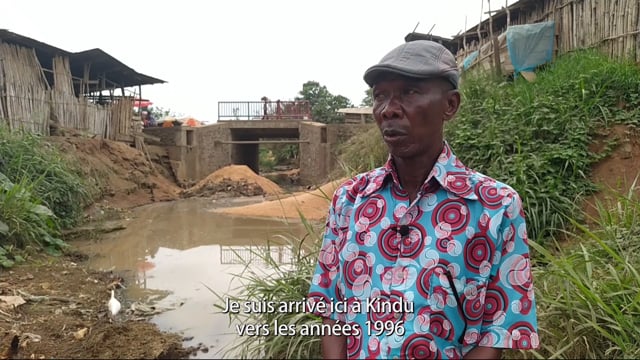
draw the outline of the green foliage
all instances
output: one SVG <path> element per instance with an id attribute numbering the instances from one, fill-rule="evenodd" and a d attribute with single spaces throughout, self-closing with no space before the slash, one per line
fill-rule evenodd
<path id="1" fill-rule="evenodd" d="M 0 266 L 9 267 L 16 261 L 23 260 L 15 251 L 29 247 L 37 249 L 44 249 L 54 255 L 68 246 L 60 239 L 60 229 L 68 228 L 75 225 L 82 218 L 84 205 L 88 204 L 97 189 L 85 182 L 78 167 L 73 164 L 52 146 L 37 136 L 27 133 L 11 132 L 0 126 Z"/>
<path id="2" fill-rule="evenodd" d="M 152 116 L 157 121 L 161 120 L 167 117 L 173 117 L 177 118 L 182 117 L 182 115 L 176 113 L 170 109 L 166 109 L 162 107 L 151 107 L 146 109 Z"/>
<path id="3" fill-rule="evenodd" d="M 341 95 L 334 95 L 330 93 L 326 87 L 315 81 L 309 81 L 303 84 L 303 88 L 300 92 L 300 97 L 296 97 L 296 100 L 308 100 L 311 106 L 312 117 L 315 121 L 325 123 L 340 123 L 344 121 L 341 115 L 336 112 L 341 108 L 345 108 L 353 106 L 348 98 Z"/>
<path id="4" fill-rule="evenodd" d="M 71 162 L 52 146 L 42 141 L 40 137 L 27 133 L 10 132 L 4 128 L 0 127 L 0 172 L 5 174 L 9 180 L 15 183 L 22 183 L 23 181 L 32 186 L 31 192 L 45 206 L 52 210 L 55 215 L 56 223 L 60 228 L 68 228 L 74 226 L 82 216 L 83 209 L 91 200 L 95 190 L 84 179 L 78 165 Z"/>
<path id="5" fill-rule="evenodd" d="M 547 265 L 534 267 L 534 274 L 542 349 L 536 354 L 520 354 L 526 356 L 537 355 L 544 358 L 593 359 L 605 359 L 638 358 L 640 354 L 640 299 L 638 292 L 640 284 L 640 203 L 631 190 L 626 196 L 618 196 L 612 207 L 600 204 L 596 230 L 590 230 L 574 221 L 580 233 L 572 235 L 574 246 L 554 252 L 539 244 L 529 243 L 538 253 L 539 260 Z"/>
<path id="6" fill-rule="evenodd" d="M 55 215 L 48 207 L 42 205 L 37 198 L 33 195 L 34 185 L 30 180 L 26 179 L 14 184 L 0 171 L 0 267 L 12 267 L 15 261 L 23 260 L 19 255 L 13 254 L 13 250 L 23 248 L 28 245 L 34 245 L 54 252 L 65 247 L 65 243 L 58 237 L 59 233 Z"/>
<path id="7" fill-rule="evenodd" d="M 369 130 L 359 135 L 352 137 L 343 144 L 337 150 L 338 154 L 338 162 L 340 166 L 337 170 L 338 174 L 333 175 L 336 177 L 350 176 L 356 173 L 361 173 L 382 165 L 388 159 L 388 151 L 377 126 L 372 126 Z"/>
<path id="8" fill-rule="evenodd" d="M 361 106 L 373 106 L 373 90 L 374 89 L 370 88 L 365 91 L 365 97 L 362 99 L 360 107 Z"/>
<path id="9" fill-rule="evenodd" d="M 640 121 L 640 70 L 633 63 L 613 61 L 593 51 L 582 51 L 563 56 L 545 70 L 539 73 L 536 81 L 532 84 L 520 78 L 511 83 L 499 83 L 487 77 L 465 77 L 462 87 L 463 100 L 457 118 L 445 128 L 446 137 L 456 153 L 467 166 L 512 186 L 522 195 L 528 219 L 529 235 L 534 239 L 543 238 L 566 225 L 565 215 L 575 215 L 579 198 L 594 191 L 596 186 L 588 179 L 591 166 L 608 153 L 594 154 L 588 148 L 595 130 L 618 123 L 638 126 Z M 386 160 L 385 146 L 374 131 L 362 135 L 370 139 L 354 139 L 340 157 L 346 168 L 361 171 L 368 163 L 381 164 Z M 361 144 L 366 144 L 371 161 L 363 162 Z"/>
<path id="10" fill-rule="evenodd" d="M 259 169 L 262 171 L 271 171 L 276 165 L 276 158 L 272 150 L 266 147 L 262 146 L 259 149 Z"/>

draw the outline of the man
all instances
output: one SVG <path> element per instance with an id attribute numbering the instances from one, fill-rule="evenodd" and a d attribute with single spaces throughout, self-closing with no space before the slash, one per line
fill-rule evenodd
<path id="1" fill-rule="evenodd" d="M 453 153 L 443 135 L 444 123 L 454 117 L 460 104 L 457 64 L 452 54 L 440 44 L 429 41 L 413 41 L 397 47 L 364 73 L 364 80 L 373 90 L 373 114 L 390 154 L 385 166 L 356 176 L 339 187 L 333 197 L 318 263 L 309 293 L 310 309 L 323 317 L 324 333 L 321 341 L 324 358 L 470 358 L 498 359 L 505 348 L 528 349 L 539 347 L 539 342 L 525 221 L 520 197 L 511 187 L 465 167 Z"/>

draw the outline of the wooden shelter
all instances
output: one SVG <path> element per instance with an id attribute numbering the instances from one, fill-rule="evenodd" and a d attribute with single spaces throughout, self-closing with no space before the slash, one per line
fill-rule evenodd
<path id="1" fill-rule="evenodd" d="M 460 46 L 457 41 L 455 41 L 451 38 L 444 37 L 430 34 L 419 33 L 415 32 L 411 32 L 405 36 L 405 42 L 408 42 L 418 40 L 428 40 L 436 42 L 442 45 L 454 54 L 458 52 Z"/>
<path id="2" fill-rule="evenodd" d="M 453 37 L 453 41 L 458 43 L 457 59 L 459 64 L 472 53 L 480 49 L 479 54 L 472 67 L 479 64 L 486 69 L 490 67 L 499 73 L 510 68 L 505 65 L 506 43 L 501 37 L 510 25 L 535 24 L 545 22 L 555 22 L 555 41 L 554 56 L 560 54 L 583 48 L 598 48 L 612 58 L 627 58 L 640 63 L 640 0 L 521 0 L 507 7 L 503 1 L 483 1 L 483 13 L 491 15 L 486 20 Z M 502 63 L 501 67 L 495 66 L 498 62 Z"/>
<path id="3" fill-rule="evenodd" d="M 77 53 L 72 53 L 21 35 L 0 29 L 0 121 L 12 129 L 20 129 L 44 135 L 50 135 L 50 125 L 79 130 L 105 139 L 120 140 L 131 140 L 134 98 L 136 94 L 127 94 L 126 87 L 138 86 L 138 98 L 142 85 L 164 83 L 165 81 L 138 73 L 100 49 L 94 49 Z M 121 92 L 118 97 L 116 91 Z"/>
<path id="4" fill-rule="evenodd" d="M 356 108 L 342 108 L 336 111 L 344 116 L 344 123 L 358 123 L 362 124 L 367 123 L 373 123 L 374 121 L 372 111 L 372 107 L 360 107 Z"/>

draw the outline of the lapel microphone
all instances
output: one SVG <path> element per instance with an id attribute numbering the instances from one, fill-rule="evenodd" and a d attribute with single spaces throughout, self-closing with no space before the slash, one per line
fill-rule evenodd
<path id="1" fill-rule="evenodd" d="M 401 226 L 396 225 L 396 231 L 402 236 L 406 236 L 410 233 L 410 229 L 408 225 L 399 225 Z"/>

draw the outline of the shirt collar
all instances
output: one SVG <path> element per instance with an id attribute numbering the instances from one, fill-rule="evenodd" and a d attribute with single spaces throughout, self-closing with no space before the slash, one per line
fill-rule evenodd
<path id="1" fill-rule="evenodd" d="M 471 181 L 471 177 L 474 172 L 463 164 L 455 155 L 445 140 L 442 151 L 423 185 L 423 189 L 435 180 L 444 190 L 463 198 L 471 200 L 477 200 Z M 365 189 L 364 196 L 367 196 L 380 189 L 389 177 L 396 185 L 400 186 L 396 169 L 392 158 L 390 155 L 385 165 L 377 170 L 370 173 L 369 186 Z"/>

